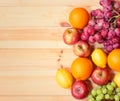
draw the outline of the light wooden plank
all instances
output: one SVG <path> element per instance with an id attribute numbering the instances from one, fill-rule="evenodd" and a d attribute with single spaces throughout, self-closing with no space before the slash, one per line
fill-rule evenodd
<path id="1" fill-rule="evenodd" d="M 89 0 L 83 0 L 85 1 L 81 0 L 73 0 L 75 1 L 71 0 L 55 0 L 53 4 L 53 2 L 49 2 L 48 0 L 1 0 L 0 2 L 0 6 L 50 6 L 48 5 L 55 6 L 53 5 L 58 6 L 62 6 L 67 5 L 74 6 L 78 6 L 82 5 L 80 6 L 88 5 L 92 6 L 93 5 L 99 4 L 99 0 L 92 0 L 92 2 Z"/>
<path id="2" fill-rule="evenodd" d="M 45 28 L 50 27 L 60 27 L 61 25 L 61 23 L 69 23 L 68 19 L 69 13 L 73 8 L 74 7 L 63 6 L 65 7 L 59 6 L 50 6 L 46 7 L 42 6 L 40 7 L 0 7 L 0 28 L 25 28 L 23 29 L 28 28 L 34 28 L 47 27 Z M 96 6 L 86 6 L 84 7 L 90 11 L 92 9 L 99 8 Z"/>
<path id="3" fill-rule="evenodd" d="M 50 26 L 50 27 L 59 26 L 60 26 L 61 21 L 62 22 L 66 22 L 67 21 L 66 14 L 70 8 L 68 7 L 52 7 L 48 6 L 50 7 L 0 7 L 0 13 L 1 11 L 0 16 L 0 27 L 12 27 L 16 28 L 23 27 L 23 28 L 30 27 L 34 27 L 34 28 L 42 26 L 43 27 L 45 26 L 46 28 Z"/>
<path id="4" fill-rule="evenodd" d="M 71 93 L 70 89 L 65 89 L 60 87 L 55 80 L 55 76 L 29 76 L 25 75 L 27 76 L 13 75 L 15 76 L 11 75 L 12 76 L 5 75 L 7 76 L 2 75 L 4 76 L 0 76 L 0 96 L 8 96 L 6 95 L 12 96 L 10 95 L 15 96 L 34 96 L 32 95 L 37 96 L 45 96 L 50 95 L 54 96 L 61 95 L 71 95 Z M 96 86 L 98 85 L 92 84 L 92 86 Z M 49 73 L 49 71 L 46 71 L 46 73 Z"/>
<path id="5" fill-rule="evenodd" d="M 0 96 L 0 100 L 2 101 L 79 101 L 73 98 L 73 97 L 69 95 L 70 96 L 61 96 L 63 95 L 59 96 L 51 96 L 47 95 L 49 96 Z M 85 99 L 81 100 L 78 100 L 81 101 L 88 101 L 86 97 Z"/>
<path id="6" fill-rule="evenodd" d="M 53 49 L 56 48 L 54 49 L 63 48 L 69 48 L 70 50 L 71 46 L 66 45 L 63 41 L 56 41 L 52 40 L 50 41 L 46 40 L 45 42 L 45 40 L 41 41 L 43 40 L 38 41 L 40 40 L 35 41 L 37 40 L 33 41 L 29 41 L 23 40 L 25 41 L 18 41 L 14 40 L 8 41 L 10 40 L 7 41 L 3 40 L 5 41 L 0 41 L 0 48 L 40 48 L 38 49 L 42 48 L 41 49 L 49 48 Z"/>
<path id="7" fill-rule="evenodd" d="M 72 51 L 72 49 L 25 49 L 21 48 L 23 49 L 0 49 L 0 70 L 9 71 L 13 70 L 14 71 L 27 71 L 31 70 L 29 71 L 39 70 L 44 71 L 49 70 L 47 71 L 52 70 L 53 70 L 53 71 L 60 67 L 61 64 L 59 63 L 62 63 L 64 67 L 70 67 L 71 63 L 72 63 L 73 59 L 77 58 L 76 57 Z M 62 50 L 62 54 L 61 52 Z M 60 62 L 59 60 L 60 58 Z"/>
<path id="8" fill-rule="evenodd" d="M 36 77 L 32 76 L 0 76 L 0 95 L 24 95 L 24 96 L 28 95 L 26 96 L 31 95 L 43 95 L 41 96 L 50 95 L 70 95 L 70 90 L 66 89 L 63 89 L 60 87 L 59 86 L 56 82 L 54 77 L 46 76 L 34 76 Z M 49 73 L 49 71 L 45 72 L 48 73 Z"/>
<path id="9" fill-rule="evenodd" d="M 54 28 L 50 27 L 45 28 L 47 27 L 42 27 L 38 29 L 13 29 L 15 28 L 11 29 L 0 29 L 0 40 L 46 40 L 50 39 L 48 40 L 53 40 L 57 41 L 58 40 L 62 40 L 63 33 L 66 28 L 65 26 L 65 28 L 59 27 L 52 27 Z"/>

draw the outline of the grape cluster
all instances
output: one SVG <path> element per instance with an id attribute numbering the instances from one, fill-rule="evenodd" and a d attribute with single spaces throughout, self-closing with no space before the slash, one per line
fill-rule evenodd
<path id="1" fill-rule="evenodd" d="M 91 18 L 88 23 L 88 25 L 84 28 L 82 33 L 81 35 L 81 39 L 87 41 L 91 44 L 95 44 L 93 43 L 97 42 L 101 44 L 103 44 L 104 48 L 105 48 L 106 52 L 109 52 L 116 48 L 120 48 L 120 3 L 119 1 L 109 0 L 100 0 L 100 5 L 101 5 L 103 9 L 99 9 L 99 8 L 95 10 L 93 10 L 90 12 Z"/>
<path id="2" fill-rule="evenodd" d="M 88 101 L 120 101 L 120 87 L 117 87 L 115 83 L 116 82 L 111 81 L 113 82 L 111 82 L 105 85 L 97 87 L 97 88 L 92 89 L 91 93 L 88 95 Z"/>

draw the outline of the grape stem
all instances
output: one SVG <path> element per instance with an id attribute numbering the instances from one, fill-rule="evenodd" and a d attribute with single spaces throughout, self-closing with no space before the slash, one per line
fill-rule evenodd
<path id="1" fill-rule="evenodd" d="M 118 15 L 120 14 L 113 8 L 113 12 L 114 12 Z"/>
<path id="2" fill-rule="evenodd" d="M 116 21 L 120 18 L 120 14 L 115 9 L 112 10 L 118 15 L 116 15 L 112 17 L 108 20 L 108 22 L 112 22 L 113 25 L 113 27 L 116 27 Z M 113 22 L 112 21 L 113 21 Z"/>

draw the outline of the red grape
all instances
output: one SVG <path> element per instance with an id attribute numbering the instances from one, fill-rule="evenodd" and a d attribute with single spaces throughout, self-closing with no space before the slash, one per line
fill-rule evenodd
<path id="1" fill-rule="evenodd" d="M 94 27 L 95 31 L 100 31 L 102 28 L 102 23 L 97 23 Z"/>
<path id="2" fill-rule="evenodd" d="M 106 41 L 104 41 L 103 45 L 104 43 L 104 47 L 105 46 L 111 45 L 110 44 L 108 40 Z"/>
<path id="3" fill-rule="evenodd" d="M 115 28 L 115 30 L 116 36 L 120 37 L 120 28 Z"/>
<path id="4" fill-rule="evenodd" d="M 101 34 L 103 38 L 106 38 L 108 33 L 108 29 L 105 29 L 101 31 Z"/>
<path id="5" fill-rule="evenodd" d="M 85 40 L 84 41 L 88 40 L 89 36 L 86 34 L 82 33 L 81 36 L 81 40 Z"/>
<path id="6" fill-rule="evenodd" d="M 81 35 L 81 39 L 84 40 L 88 41 L 90 43 L 94 44 L 96 42 L 103 44 L 104 48 L 105 48 L 106 52 L 110 52 L 111 51 L 115 48 L 120 48 L 120 1 L 110 0 L 100 0 L 100 5 L 104 8 L 102 9 L 98 8 L 98 9 L 93 10 L 89 13 L 91 13 L 91 18 L 86 26 L 83 30 L 83 33 Z"/>
<path id="7" fill-rule="evenodd" d="M 110 29 L 108 32 L 108 36 L 107 37 L 108 39 L 112 39 L 115 35 L 116 34 L 114 30 Z"/>
<path id="8" fill-rule="evenodd" d="M 112 17 L 113 15 L 114 14 L 110 11 L 108 11 L 104 13 L 105 17 L 105 19 L 108 19 Z"/>
<path id="9" fill-rule="evenodd" d="M 106 51 L 109 52 L 113 50 L 113 46 L 111 45 L 107 45 L 109 46 L 105 47 Z"/>
<path id="10" fill-rule="evenodd" d="M 95 22 L 92 18 L 90 21 L 89 19 L 88 25 L 93 26 L 95 25 Z"/>
<path id="11" fill-rule="evenodd" d="M 119 43 L 120 39 L 117 37 L 116 37 L 112 38 L 112 40 L 113 44 L 118 43 Z"/>
<path id="12" fill-rule="evenodd" d="M 100 5 L 104 6 L 102 7 L 106 6 L 110 6 L 112 2 L 112 0 L 100 0 Z"/>
<path id="13" fill-rule="evenodd" d="M 100 33 L 99 32 L 95 34 L 94 37 L 97 42 L 100 40 L 101 40 L 102 37 Z"/>
<path id="14" fill-rule="evenodd" d="M 87 32 L 89 35 L 93 35 L 95 31 L 94 27 L 90 26 L 88 26 L 88 28 Z"/>
<path id="15" fill-rule="evenodd" d="M 86 33 L 87 33 L 88 27 L 87 25 L 85 28 L 84 26 L 83 32 Z"/>
<path id="16" fill-rule="evenodd" d="M 95 40 L 94 36 L 90 36 L 89 39 L 90 44 L 91 43 L 95 43 Z"/>
<path id="17" fill-rule="evenodd" d="M 120 9 L 120 2 L 114 1 L 113 6 L 115 9 Z"/>
<path id="18" fill-rule="evenodd" d="M 114 50 L 115 48 L 119 48 L 120 44 L 119 43 L 116 43 L 114 44 L 113 45 Z"/>
<path id="19" fill-rule="evenodd" d="M 120 27 L 120 18 L 118 19 L 117 19 L 116 23 L 117 27 Z"/>
<path id="20" fill-rule="evenodd" d="M 104 29 L 106 29 L 110 27 L 110 24 L 108 22 L 104 21 L 103 26 Z"/>

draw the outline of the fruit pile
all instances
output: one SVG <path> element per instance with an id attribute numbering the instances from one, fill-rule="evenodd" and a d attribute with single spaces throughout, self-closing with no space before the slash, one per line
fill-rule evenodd
<path id="1" fill-rule="evenodd" d="M 69 21 L 72 26 L 72 27 L 66 29 L 63 34 L 63 40 L 65 44 L 74 46 L 73 47 L 73 51 L 76 56 L 79 56 L 75 59 L 74 59 L 70 66 L 70 68 L 64 68 L 62 67 L 57 70 L 56 75 L 56 80 L 59 85 L 64 88 L 70 88 L 71 90 L 71 94 L 74 98 L 78 99 L 82 99 L 86 97 L 88 97 L 88 101 L 106 101 L 104 100 L 111 101 L 120 101 L 120 48 L 120 2 L 112 0 L 100 0 L 100 4 L 103 8 L 104 9 L 100 9 L 92 10 L 89 14 L 88 11 L 84 8 L 75 8 L 70 12 L 69 17 Z M 95 43 L 102 44 L 103 48 L 98 48 L 94 47 Z M 90 87 L 91 82 L 97 85 L 99 86 L 95 88 Z M 90 81 L 89 83 L 87 82 Z"/>

